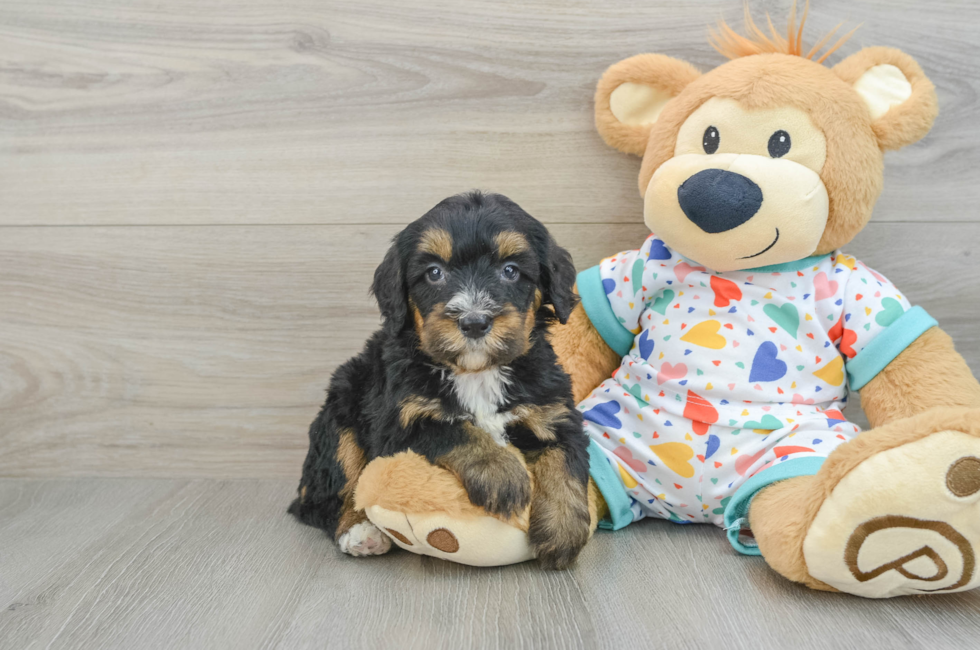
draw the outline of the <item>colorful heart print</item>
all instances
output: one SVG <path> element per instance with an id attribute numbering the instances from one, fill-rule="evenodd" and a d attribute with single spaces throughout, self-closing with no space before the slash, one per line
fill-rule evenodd
<path id="1" fill-rule="evenodd" d="M 829 280 L 825 272 L 820 272 L 815 276 L 813 281 L 814 285 L 814 294 L 816 302 L 833 297 L 837 292 L 840 284 L 836 281 Z"/>
<path id="2" fill-rule="evenodd" d="M 651 309 L 656 312 L 660 313 L 661 315 L 665 315 L 667 309 L 675 297 L 675 293 L 671 289 L 667 289 L 662 292 L 662 295 L 658 296 L 653 302 Z"/>
<path id="3" fill-rule="evenodd" d="M 637 340 L 637 344 L 640 355 L 644 360 L 649 360 L 650 356 L 654 350 L 655 344 L 654 340 L 650 336 L 650 330 L 644 329 Z"/>
<path id="4" fill-rule="evenodd" d="M 608 401 L 599 404 L 583 412 L 582 417 L 603 427 L 622 428 L 622 421 L 616 416 L 621 410 L 619 403 L 612 401 Z"/>
<path id="5" fill-rule="evenodd" d="M 647 466 L 642 460 L 636 459 L 633 456 L 631 450 L 623 446 L 618 446 L 613 452 L 625 464 L 636 473 L 645 473 Z"/>
<path id="6" fill-rule="evenodd" d="M 705 460 L 710 459 L 719 448 L 720 446 L 720 440 L 718 436 L 711 434 L 713 435 L 708 436 L 705 453 L 704 456 Z"/>
<path id="7" fill-rule="evenodd" d="M 663 241 L 659 239 L 652 239 L 648 259 L 651 260 L 667 260 L 671 259 L 672 255 L 669 249 L 668 250 Z"/>
<path id="8" fill-rule="evenodd" d="M 719 307 L 728 307 L 731 301 L 738 301 L 742 299 L 742 293 L 737 284 L 729 280 L 713 275 L 710 278 L 710 286 L 715 295 L 714 306 Z"/>
<path id="9" fill-rule="evenodd" d="M 735 469 L 740 476 L 744 476 L 751 468 L 754 464 L 760 460 L 767 450 L 764 448 L 751 455 L 744 454 L 736 458 Z"/>
<path id="10" fill-rule="evenodd" d="M 782 446 L 775 446 L 774 451 L 776 458 L 782 458 L 782 457 L 797 453 L 814 453 L 813 449 L 808 447 L 788 445 L 784 445 Z"/>
<path id="11" fill-rule="evenodd" d="M 763 309 L 764 313 L 780 327 L 785 330 L 795 339 L 797 335 L 800 320 L 797 308 L 792 303 L 787 303 L 779 307 L 771 303 L 765 305 Z"/>
<path id="12" fill-rule="evenodd" d="M 694 468 L 688 461 L 694 457 L 694 450 L 686 444 L 678 442 L 668 442 L 649 446 L 652 452 L 672 471 L 682 477 L 687 478 L 693 477 L 695 472 Z"/>
<path id="13" fill-rule="evenodd" d="M 784 426 L 782 421 L 770 414 L 765 414 L 761 419 L 761 421 L 747 421 L 743 424 L 743 428 L 755 430 L 763 430 L 770 431 L 779 429 Z"/>
<path id="14" fill-rule="evenodd" d="M 685 262 L 680 262 L 674 266 L 673 270 L 675 275 L 680 282 L 684 282 L 690 273 L 696 271 L 702 272 L 706 271 L 706 268 L 702 266 L 693 266 Z"/>
<path id="15" fill-rule="evenodd" d="M 779 380 L 785 376 L 787 372 L 787 364 L 777 358 L 778 350 L 777 346 L 772 341 L 767 341 L 761 344 L 753 360 L 749 378 L 750 382 L 767 382 Z"/>
<path id="16" fill-rule="evenodd" d="M 828 336 L 831 341 L 836 343 L 840 352 L 849 358 L 855 358 L 856 352 L 852 346 L 857 341 L 858 337 L 856 332 L 845 327 L 845 317 L 842 313 L 837 322 L 828 332 Z"/>
<path id="17" fill-rule="evenodd" d="M 632 291 L 635 296 L 642 288 L 643 284 L 643 276 L 644 264 L 641 259 L 634 260 L 634 263 L 631 272 Z"/>
<path id="18" fill-rule="evenodd" d="M 720 321 L 714 320 L 708 320 L 697 324 L 686 334 L 680 339 L 695 345 L 711 349 L 720 349 L 724 348 L 727 342 L 725 338 L 718 333 L 721 327 Z"/>
<path id="19" fill-rule="evenodd" d="M 885 298 L 881 300 L 882 310 L 874 317 L 877 324 L 883 327 L 888 327 L 904 314 L 904 309 L 899 301 L 893 298 Z"/>
<path id="20" fill-rule="evenodd" d="M 703 397 L 688 389 L 687 395 L 687 399 L 683 413 L 683 416 L 691 420 L 692 428 L 697 435 L 704 435 L 708 430 L 708 425 L 716 423 L 719 417 L 719 413 L 711 403 Z"/>
<path id="21" fill-rule="evenodd" d="M 812 374 L 827 383 L 833 386 L 841 386 L 844 380 L 844 363 L 842 357 L 837 356 L 824 366 Z"/>
<path id="22" fill-rule="evenodd" d="M 661 385 L 666 381 L 677 379 L 682 379 L 686 376 L 688 369 L 684 363 L 680 363 L 673 365 L 668 362 L 664 362 L 657 374 L 657 384 Z"/>
<path id="23" fill-rule="evenodd" d="M 623 383 L 622 386 L 631 396 L 633 396 L 637 403 L 637 408 L 642 408 L 648 405 L 648 403 L 643 397 L 642 388 L 640 383 L 630 385 Z"/>

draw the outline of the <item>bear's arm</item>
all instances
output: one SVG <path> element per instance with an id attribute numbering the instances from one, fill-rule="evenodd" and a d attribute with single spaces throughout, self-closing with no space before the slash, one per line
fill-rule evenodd
<path id="1" fill-rule="evenodd" d="M 895 358 L 876 376 L 860 389 L 861 403 L 871 425 L 877 427 L 894 420 L 912 416 L 934 407 L 980 407 L 980 385 L 963 358 L 955 349 L 951 337 L 936 326 L 925 332 Z"/>
<path id="2" fill-rule="evenodd" d="M 550 340 L 562 366 L 572 379 L 574 402 L 578 403 L 603 381 L 611 376 L 612 372 L 621 364 L 622 357 L 608 346 L 590 320 L 580 301 L 565 325 L 555 324 L 550 328 Z"/>

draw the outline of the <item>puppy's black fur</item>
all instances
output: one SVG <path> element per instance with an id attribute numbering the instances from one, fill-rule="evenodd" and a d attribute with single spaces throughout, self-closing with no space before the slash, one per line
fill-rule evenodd
<path id="1" fill-rule="evenodd" d="M 529 536 L 543 565 L 562 568 L 572 562 L 589 537 L 587 439 L 572 399 L 571 384 L 546 338 L 547 329 L 556 319 L 564 323 L 575 304 L 575 271 L 569 253 L 556 245 L 544 226 L 503 195 L 472 193 L 447 198 L 399 234 L 375 274 L 373 289 L 383 316 L 383 327 L 370 338 L 362 352 L 338 368 L 331 381 L 326 402 L 309 430 L 310 443 L 297 498 L 289 508 L 302 522 L 322 528 L 337 541 L 354 524 L 366 518 L 354 509 L 352 496 L 360 470 L 372 459 L 410 449 L 458 475 L 472 502 L 497 515 L 521 513 L 532 499 L 528 469 L 536 477 Z M 524 453 L 528 470 L 504 446 L 507 441 Z"/>

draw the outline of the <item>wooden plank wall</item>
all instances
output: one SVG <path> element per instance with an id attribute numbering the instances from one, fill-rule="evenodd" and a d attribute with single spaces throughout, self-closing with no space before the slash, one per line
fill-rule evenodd
<path id="1" fill-rule="evenodd" d="M 460 0 L 211 0 L 0 1 L 0 476 L 296 477 L 305 451 L 305 432 L 333 368 L 357 350 L 378 319 L 367 293 L 369 278 L 393 233 L 447 195 L 476 187 L 506 193 L 551 227 L 581 268 L 640 242 L 646 232 L 635 182 L 639 161 L 605 148 L 591 124 L 591 96 L 605 66 L 640 51 L 661 51 L 709 69 L 722 61 L 705 43 L 706 26 L 722 16 L 740 26 L 742 1 Z M 820 0 L 813 5 L 807 33 L 811 43 L 840 20 L 864 25 L 831 63 L 865 45 L 896 45 L 916 57 L 939 88 L 941 115 L 931 135 L 906 151 L 888 154 L 885 192 L 870 225 L 847 250 L 891 278 L 950 331 L 974 370 L 980 373 L 980 212 L 979 54 L 974 41 L 980 6 L 966 0 L 919 2 Z M 751 2 L 784 22 L 789 1 Z"/>

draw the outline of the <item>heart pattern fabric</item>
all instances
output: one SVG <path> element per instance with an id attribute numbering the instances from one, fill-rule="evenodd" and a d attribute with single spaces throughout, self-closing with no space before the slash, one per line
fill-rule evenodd
<path id="1" fill-rule="evenodd" d="M 619 368 L 579 405 L 587 431 L 601 456 L 606 458 L 610 475 L 630 495 L 632 517 L 656 516 L 674 521 L 721 523 L 725 507 L 743 481 L 778 464 L 810 456 L 824 457 L 860 431 L 841 414 L 847 396 L 849 365 L 876 337 L 902 331 L 912 305 L 882 276 L 840 252 L 778 267 L 716 273 L 672 251 L 663 240 L 651 235 L 641 248 L 604 259 L 599 266 L 600 283 L 593 288 L 580 276 L 579 289 L 593 325 L 607 341 L 623 340 L 618 331 L 607 337 L 609 327 L 628 332 L 634 343 Z"/>

